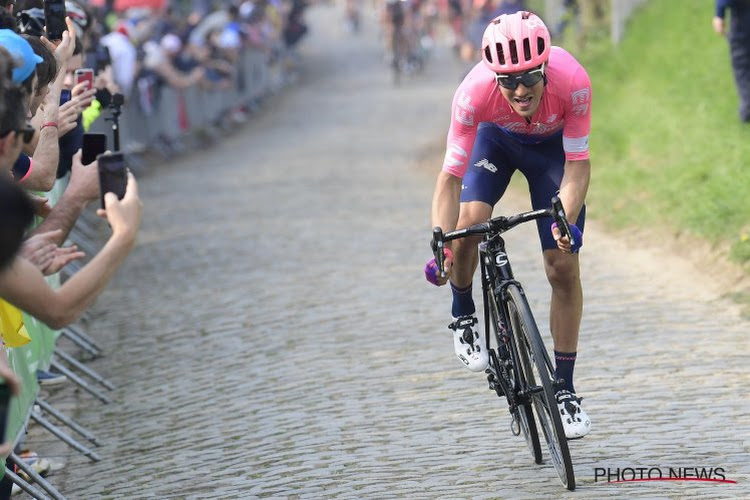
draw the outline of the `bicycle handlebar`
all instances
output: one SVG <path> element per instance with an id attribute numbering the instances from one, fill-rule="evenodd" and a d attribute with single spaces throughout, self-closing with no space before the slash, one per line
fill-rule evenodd
<path id="1" fill-rule="evenodd" d="M 493 232 L 499 234 L 507 231 L 520 224 L 545 217 L 552 217 L 560 230 L 562 237 L 568 237 L 572 245 L 575 245 L 561 200 L 556 196 L 551 199 L 551 208 L 531 211 L 509 216 L 498 216 L 487 221 L 469 226 L 465 228 L 446 233 L 438 226 L 433 229 L 433 237 L 431 244 L 441 278 L 445 277 L 443 248 L 444 243 L 469 236 Z"/>

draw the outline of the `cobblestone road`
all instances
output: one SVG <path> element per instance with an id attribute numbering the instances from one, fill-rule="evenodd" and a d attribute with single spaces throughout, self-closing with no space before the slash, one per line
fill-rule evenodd
<path id="1" fill-rule="evenodd" d="M 118 385 L 113 404 L 104 406 L 81 394 L 75 416 L 106 442 L 97 465 L 66 451 L 67 466 L 49 479 L 70 498 L 375 498 L 750 498 L 750 421 L 747 325 L 726 302 L 698 298 L 701 281 L 665 266 L 631 267 L 633 260 L 664 258 L 649 252 L 634 253 L 592 226 L 583 255 L 586 307 L 576 380 L 594 424 L 591 436 L 571 444 L 579 488 L 574 494 L 563 490 L 551 465 L 533 465 L 522 439 L 511 436 L 506 408 L 488 392 L 484 376 L 467 372 L 454 357 L 448 323 L 449 292 L 428 286 L 420 270 L 428 257 L 429 207 L 438 160 L 427 169 L 417 160 L 442 140 L 458 71 L 448 53 L 439 50 L 423 77 L 393 89 L 381 58 L 372 22 L 359 39 L 344 32 L 334 7 L 317 7 L 310 13 L 312 32 L 304 47 L 304 75 L 298 86 L 285 92 L 222 146 L 149 171 L 140 184 L 147 212 L 140 244 L 119 276 L 95 306 L 91 332 L 107 347 L 108 355 L 90 364 Z M 738 484 L 675 482 L 613 484 L 595 480 L 595 468 L 719 467 Z M 541 326 L 547 325 L 548 286 L 543 276 L 535 233 L 529 227 L 507 237 L 517 276 L 524 282 Z M 513 202 L 500 208 L 506 213 L 526 206 Z"/>

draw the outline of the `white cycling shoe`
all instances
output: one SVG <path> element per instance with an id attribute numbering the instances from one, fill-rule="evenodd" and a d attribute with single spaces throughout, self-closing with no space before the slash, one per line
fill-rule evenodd
<path id="1" fill-rule="evenodd" d="M 557 404 L 565 434 L 567 439 L 578 439 L 584 437 L 590 432 L 591 426 L 591 422 L 588 416 L 581 406 L 582 398 L 577 397 L 575 394 L 565 390 L 561 390 L 556 393 Z"/>
<path id="2" fill-rule="evenodd" d="M 472 372 L 482 372 L 487 368 L 489 360 L 488 352 L 483 340 L 475 326 L 478 322 L 477 317 L 473 315 L 468 315 L 453 319 L 455 321 L 448 326 L 454 333 L 454 349 L 457 356 L 462 363 Z"/>

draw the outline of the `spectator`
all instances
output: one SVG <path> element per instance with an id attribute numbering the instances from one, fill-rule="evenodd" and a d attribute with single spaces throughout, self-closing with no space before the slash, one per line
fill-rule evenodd
<path id="1" fill-rule="evenodd" d="M 134 177 L 129 173 L 128 186 L 124 199 L 120 200 L 112 192 L 105 195 L 106 210 L 99 209 L 99 214 L 107 219 L 112 229 L 112 234 L 108 241 L 96 256 L 58 289 L 51 288 L 43 278 L 42 272 L 24 258 L 15 257 L 6 269 L 0 271 L 0 297 L 37 318 L 53 328 L 61 328 L 74 321 L 94 300 L 104 288 L 133 247 L 140 222 L 142 210 Z M 11 239 L 8 243 L 9 248 L 18 245 L 19 241 Z"/>
<path id="2" fill-rule="evenodd" d="M 161 39 L 159 43 L 151 41 L 144 44 L 144 48 L 145 56 L 143 62 L 143 68 L 156 75 L 159 85 L 165 84 L 178 89 L 183 89 L 197 84 L 202 80 L 204 73 L 204 68 L 196 66 L 189 71 L 183 72 L 175 66 L 174 60 L 182 49 L 182 43 L 177 35 L 171 34 L 167 34 Z"/>
<path id="3" fill-rule="evenodd" d="M 71 130 L 60 137 L 60 155 L 57 172 L 57 178 L 63 178 L 70 170 L 73 156 L 82 146 L 84 132 L 81 114 L 92 102 L 96 93 L 96 89 L 87 89 L 85 83 L 75 85 L 75 71 L 83 67 L 84 54 L 82 44 L 74 36 L 70 37 L 75 41 L 75 49 L 67 64 L 65 76 L 63 82 L 63 91 L 61 95 L 60 113 L 73 113 L 76 118 L 76 126 Z M 72 34 L 73 30 L 70 26 L 71 21 L 68 21 L 69 30 Z"/>
<path id="4" fill-rule="evenodd" d="M 3 112 L 0 118 L 0 172 L 4 173 L 6 178 L 13 178 L 12 168 L 22 149 L 24 142 L 30 142 L 34 134 L 34 130 L 26 119 L 27 113 L 25 103 L 27 98 L 24 92 L 20 87 L 9 85 L 2 92 Z"/>
<path id="5" fill-rule="evenodd" d="M 106 210 L 100 210 L 99 214 L 107 218 L 112 229 L 112 236 L 99 253 L 85 266 L 57 290 L 52 289 L 43 278 L 42 270 L 18 254 L 24 231 L 4 233 L 2 244 L 6 254 L 0 254 L 6 260 L 13 259 L 0 273 L 0 297 L 44 322 L 54 328 L 59 328 L 75 320 L 101 291 L 133 247 L 141 216 L 141 204 L 137 194 L 137 184 L 130 173 L 126 195 L 121 202 L 112 192 L 105 196 Z M 96 165 L 81 166 L 79 153 L 73 160 L 74 169 L 82 174 L 71 177 L 71 184 L 43 224 L 36 229 L 36 235 L 52 232 L 49 236 L 51 241 L 62 241 L 87 202 L 96 197 Z M 24 131 L 25 111 L 23 91 L 20 87 L 7 85 L 2 95 L 2 107 L 4 111 L 0 119 L 0 167 L 9 171 L 21 148 L 21 135 L 18 131 Z M 0 227 L 6 228 L 6 212 L 0 212 L 3 222 Z"/>
<path id="6" fill-rule="evenodd" d="M 112 77 L 114 82 L 125 96 L 130 96 L 136 74 L 137 54 L 136 48 L 128 36 L 127 24 L 121 22 L 115 30 L 103 36 L 100 40 L 100 44 L 108 50 L 108 56 L 112 64 Z"/>
<path id="7" fill-rule="evenodd" d="M 750 122 L 750 0 L 716 0 L 715 9 L 715 15 L 713 19 L 713 26 L 716 33 L 726 37 L 725 18 L 725 13 L 728 8 L 731 14 L 729 37 L 731 61 L 739 98 L 739 117 L 742 122 Z"/>
<path id="8" fill-rule="evenodd" d="M 61 78 L 57 78 L 58 66 L 55 56 L 39 37 L 21 35 L 31 45 L 36 55 L 42 58 L 42 62 L 37 65 L 35 83 L 29 101 L 29 115 L 33 117 L 32 122 L 35 132 L 31 142 L 25 145 L 22 152 L 13 168 L 17 175 L 25 171 L 26 175 L 22 182 L 23 188 L 45 192 L 51 190 L 54 185 L 59 157 L 58 134 L 58 115 Z M 40 110 L 43 101 L 46 105 Z M 50 84 L 53 88 L 50 93 Z M 61 43 L 60 47 L 66 47 Z M 34 165 L 32 169 L 32 160 Z"/>

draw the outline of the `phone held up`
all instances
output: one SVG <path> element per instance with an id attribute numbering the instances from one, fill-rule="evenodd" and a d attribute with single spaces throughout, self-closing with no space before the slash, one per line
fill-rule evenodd
<path id="1" fill-rule="evenodd" d="M 65 22 L 66 10 L 64 0 L 43 0 L 45 20 L 47 38 L 53 41 L 62 39 L 63 32 L 67 30 L 67 26 Z"/>
<path id="2" fill-rule="evenodd" d="M 89 90 L 93 88 L 94 84 L 94 70 L 90 68 L 82 68 L 75 70 L 75 81 L 76 85 L 77 85 L 83 82 L 87 82 L 87 88 L 84 90 Z"/>
<path id="3" fill-rule="evenodd" d="M 83 165 L 89 165 L 97 159 L 97 156 L 103 153 L 107 150 L 107 135 L 102 133 L 86 133 L 83 135 L 82 148 L 82 156 L 81 161 Z"/>
<path id="4" fill-rule="evenodd" d="M 120 200 L 124 197 L 127 185 L 127 170 L 124 155 L 119 151 L 114 153 L 107 153 L 99 154 L 96 159 L 98 163 L 99 180 L 101 193 L 101 207 L 105 209 L 104 195 L 109 192 L 114 193 Z"/>

